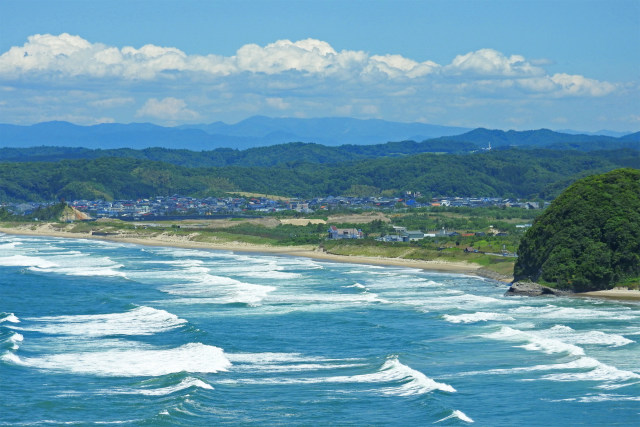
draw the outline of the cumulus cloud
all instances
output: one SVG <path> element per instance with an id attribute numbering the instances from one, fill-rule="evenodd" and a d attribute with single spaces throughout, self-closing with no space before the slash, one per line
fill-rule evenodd
<path id="1" fill-rule="evenodd" d="M 562 73 L 553 75 L 550 80 L 559 86 L 564 94 L 579 96 L 604 96 L 612 93 L 615 89 L 615 85 L 608 82 L 602 82 L 579 75 L 570 75 Z"/>
<path id="2" fill-rule="evenodd" d="M 480 50 L 462 55 L 456 56 L 452 62 L 445 69 L 448 73 L 453 74 L 471 73 L 486 76 L 505 76 L 507 77 L 540 75 L 544 73 L 542 69 L 533 65 L 520 55 L 512 55 L 508 57 L 501 53 L 492 49 L 480 49 Z"/>
<path id="3" fill-rule="evenodd" d="M 360 51 L 343 50 L 338 52 L 328 43 L 314 38 L 297 41 L 281 40 L 263 46 L 248 44 L 239 48 L 235 55 L 227 57 L 216 55 L 189 55 L 177 48 L 156 46 L 150 44 L 137 48 L 127 46 L 120 48 L 90 42 L 78 36 L 63 33 L 59 35 L 41 34 L 30 36 L 24 45 L 14 47 L 0 56 L 0 76 L 14 77 L 32 73 L 44 73 L 63 77 L 84 76 L 92 78 L 110 77 L 128 80 L 151 80 L 162 78 L 192 81 L 195 75 L 204 75 L 214 79 L 235 75 L 259 74 L 273 76 L 294 72 L 311 78 L 315 76 L 359 81 L 369 84 L 378 77 L 402 81 L 413 80 L 420 84 L 436 80 L 446 85 L 448 79 L 464 79 L 463 83 L 455 82 L 457 88 L 488 87 L 472 83 L 489 78 L 510 81 L 495 87 L 509 87 L 514 85 L 530 92 L 553 93 L 557 96 L 603 96 L 615 90 L 614 84 L 586 78 L 580 75 L 556 74 L 550 77 L 539 65 L 546 61 L 536 60 L 528 61 L 521 55 L 507 55 L 492 49 L 483 49 L 456 56 L 450 64 L 443 66 L 432 61 L 419 62 L 397 54 L 373 55 Z M 268 85 L 284 84 L 276 79 Z"/>
<path id="4" fill-rule="evenodd" d="M 135 117 L 172 123 L 214 120 L 239 120 L 253 114 L 282 114 L 308 116 L 331 115 L 355 115 L 359 117 L 382 117 L 394 120 L 434 120 L 444 124 L 457 124 L 453 118 L 442 120 L 448 111 L 464 112 L 524 101 L 578 100 L 582 98 L 601 98 L 612 94 L 629 96 L 639 88 L 592 79 L 580 74 L 549 73 L 544 67 L 553 63 L 546 59 L 529 59 L 517 54 L 506 54 L 493 49 L 482 49 L 457 55 L 449 63 L 441 64 L 427 60 L 417 60 L 393 53 L 383 54 L 352 50 L 339 50 L 324 41 L 309 38 L 297 41 L 280 40 L 265 45 L 249 44 L 242 46 L 232 55 L 193 55 L 176 48 L 150 44 L 139 47 L 107 45 L 88 41 L 79 36 L 66 34 L 38 34 L 30 36 L 22 46 L 15 46 L 0 55 L 0 89 L 6 102 L 0 105 L 0 112 L 7 121 L 24 122 L 41 116 L 33 113 L 48 107 L 46 117 L 57 111 L 71 111 L 85 122 L 114 117 L 118 121 L 130 121 Z"/>
<path id="5" fill-rule="evenodd" d="M 161 100 L 154 98 L 148 99 L 146 103 L 137 111 L 136 115 L 140 117 L 149 117 L 167 121 L 173 121 L 182 120 L 191 121 L 199 118 L 199 114 L 196 112 L 187 108 L 187 103 L 183 100 L 171 97 L 168 97 Z"/>

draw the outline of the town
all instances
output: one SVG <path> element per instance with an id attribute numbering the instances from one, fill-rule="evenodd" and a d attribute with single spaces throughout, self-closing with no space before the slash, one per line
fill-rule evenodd
<path id="1" fill-rule="evenodd" d="M 404 197 L 366 197 L 330 196 L 305 200 L 257 196 L 228 195 L 229 197 L 217 197 L 197 198 L 177 195 L 127 200 L 106 201 L 102 200 L 76 200 L 67 202 L 67 204 L 95 219 L 100 218 L 114 218 L 124 220 L 177 219 L 181 218 L 188 219 L 216 216 L 261 216 L 266 214 L 287 212 L 309 214 L 322 212 L 349 211 L 358 210 L 362 211 L 410 209 L 429 207 L 515 207 L 525 209 L 540 209 L 546 207 L 550 202 L 528 201 L 506 198 L 453 197 L 426 199 L 418 193 L 407 192 Z M 12 213 L 22 215 L 29 215 L 39 207 L 52 205 L 57 202 L 32 202 L 30 203 L 5 203 L 0 205 Z"/>

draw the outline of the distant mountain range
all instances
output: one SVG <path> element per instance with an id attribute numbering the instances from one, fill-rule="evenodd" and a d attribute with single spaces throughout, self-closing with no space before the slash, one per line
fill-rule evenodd
<path id="1" fill-rule="evenodd" d="M 418 123 L 402 123 L 379 120 L 363 120 L 347 118 L 322 118 L 318 119 L 272 118 L 256 116 L 234 124 L 218 122 L 206 125 L 188 125 L 176 127 L 164 127 L 146 123 L 118 124 L 102 124 L 90 126 L 80 126 L 65 122 L 47 122 L 26 126 L 0 124 L 0 147 L 60 146 L 110 149 L 115 148 L 126 148 L 141 149 L 151 147 L 197 150 L 210 150 L 221 148 L 243 149 L 292 142 L 313 142 L 328 146 L 374 144 L 392 141 L 412 140 L 421 141 L 426 139 L 460 134 L 470 130 L 466 128 L 441 126 Z"/>
<path id="2" fill-rule="evenodd" d="M 380 145 L 392 141 L 397 145 L 404 140 L 413 145 L 411 152 L 459 152 L 491 147 L 526 146 L 565 149 L 594 150 L 640 147 L 640 132 L 617 137 L 605 135 L 591 135 L 555 132 L 545 129 L 526 131 L 505 131 L 480 128 L 473 130 L 465 128 L 441 126 L 419 123 L 402 123 L 379 120 L 363 120 L 347 118 L 320 118 L 316 119 L 274 118 L 256 116 L 234 124 L 227 124 L 220 122 L 204 125 L 188 125 L 176 127 L 164 127 L 146 123 L 118 124 L 102 124 L 90 126 L 80 126 L 65 122 L 47 122 L 26 126 L 0 124 L 0 147 L 20 148 L 41 146 L 60 147 L 82 147 L 90 149 L 142 149 L 153 147 L 199 151 L 208 151 L 223 148 L 240 150 L 296 142 L 314 143 L 330 147 Z M 452 149 L 442 149 L 450 144 Z"/>

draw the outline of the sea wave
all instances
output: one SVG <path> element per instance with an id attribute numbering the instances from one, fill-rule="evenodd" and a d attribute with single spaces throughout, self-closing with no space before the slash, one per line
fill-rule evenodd
<path id="1" fill-rule="evenodd" d="M 137 349 L 51 354 L 43 356 L 22 358 L 12 353 L 7 353 L 1 356 L 4 361 L 23 366 L 49 371 L 119 377 L 158 376 L 180 372 L 203 373 L 214 373 L 227 370 L 232 365 L 220 348 L 199 343 L 190 343 L 179 347 L 168 349 Z"/>
<path id="2" fill-rule="evenodd" d="M 555 400 L 552 402 L 564 402 L 568 401 L 584 403 L 604 402 L 619 401 L 623 401 L 640 402 L 640 396 L 632 396 L 626 395 L 610 394 L 602 393 L 600 394 L 592 394 L 584 396 L 577 398 L 569 398 L 565 399 Z"/>
<path id="3" fill-rule="evenodd" d="M 584 381 L 595 381 L 605 383 L 597 387 L 606 389 L 620 388 L 631 384 L 619 384 L 622 382 L 640 379 L 640 375 L 634 372 L 626 370 L 622 370 L 591 357 L 583 356 L 569 362 L 553 364 L 546 364 L 530 366 L 499 369 L 492 369 L 462 373 L 452 376 L 489 375 L 510 375 L 520 373 L 526 373 L 550 371 L 566 371 L 568 372 L 552 373 L 543 375 L 537 379 L 561 382 Z"/>
<path id="4" fill-rule="evenodd" d="M 316 377 L 312 378 L 275 378 L 253 379 L 227 380 L 221 381 L 221 383 L 279 384 L 303 384 L 326 383 L 363 383 L 378 384 L 401 383 L 393 386 L 383 387 L 377 390 L 385 395 L 408 396 L 425 394 L 436 390 L 451 393 L 456 392 L 455 388 L 448 384 L 435 381 L 424 374 L 400 362 L 397 357 L 393 356 L 387 359 L 381 367 L 374 373 L 345 376 Z"/>
<path id="5" fill-rule="evenodd" d="M 508 315 L 503 313 L 487 312 L 477 312 L 473 313 L 469 313 L 458 315 L 451 315 L 447 314 L 443 315 L 443 319 L 449 322 L 454 323 L 474 323 L 484 321 L 484 322 L 494 320 L 500 321 L 507 320 L 514 320 L 514 318 Z"/>
<path id="6" fill-rule="evenodd" d="M 89 256 L 81 252 L 79 253 L 67 253 L 60 255 L 55 255 L 50 257 L 51 262 L 50 265 L 32 265 L 29 269 L 34 272 L 62 274 L 70 276 L 84 276 L 93 277 L 97 276 L 114 277 L 125 277 L 125 274 L 119 270 L 125 266 L 115 262 L 108 257 Z"/>
<path id="7" fill-rule="evenodd" d="M 57 264 L 40 257 L 20 255 L 14 255 L 6 257 L 0 257 L 0 266 L 7 266 L 28 267 L 43 268 L 41 269 L 57 267 Z"/>
<path id="8" fill-rule="evenodd" d="M 211 385 L 204 381 L 198 378 L 189 376 L 182 379 L 179 383 L 163 387 L 155 388 L 148 387 L 138 388 L 120 388 L 111 390 L 103 391 L 103 393 L 110 394 L 137 394 L 149 396 L 163 396 L 172 394 L 183 390 L 187 390 L 195 388 L 206 389 L 214 389 Z"/>
<path id="9" fill-rule="evenodd" d="M 361 359 L 328 359 L 323 357 L 311 356 L 305 356 L 298 353 L 237 353 L 233 354 L 227 354 L 228 359 L 232 362 L 234 371 L 257 371 L 265 373 L 294 372 L 320 370 L 350 368 L 361 366 L 365 366 L 361 363 L 355 363 Z"/>
<path id="10" fill-rule="evenodd" d="M 15 323 L 19 323 L 20 321 L 18 317 L 13 314 L 15 313 L 1 313 L 0 316 L 0 323 L 5 322 Z"/>
<path id="11" fill-rule="evenodd" d="M 346 288 L 354 288 L 363 289 L 367 289 L 366 286 L 359 283 L 354 283 L 356 284 L 345 286 L 343 287 Z"/>
<path id="12" fill-rule="evenodd" d="M 574 356 L 584 356 L 584 349 L 575 345 L 562 341 L 559 339 L 545 336 L 544 333 L 536 331 L 523 331 L 506 326 L 503 326 L 500 330 L 492 333 L 481 335 L 483 337 L 498 340 L 516 342 L 524 342 L 526 343 L 518 346 L 530 351 L 541 351 L 548 354 L 557 353 L 567 353 Z"/>
<path id="13" fill-rule="evenodd" d="M 455 418 L 468 423 L 473 423 L 474 421 L 461 411 L 457 410 L 453 410 L 451 414 L 450 415 L 435 422 L 433 423 L 436 424 L 446 420 L 453 419 Z"/>
<path id="14" fill-rule="evenodd" d="M 171 295 L 175 295 L 187 297 L 192 297 L 193 302 L 198 302 L 197 298 L 203 298 L 202 302 L 211 303 L 226 304 L 239 303 L 251 305 L 259 305 L 269 294 L 277 289 L 273 286 L 253 284 L 239 281 L 230 277 L 207 274 L 202 274 L 193 282 L 162 287 L 162 291 Z"/>
<path id="15" fill-rule="evenodd" d="M 602 345 L 614 347 L 618 347 L 627 345 L 635 342 L 618 334 L 604 333 L 606 332 L 592 330 L 588 331 L 577 331 L 568 326 L 562 325 L 556 325 L 547 331 L 547 334 L 552 337 L 575 344 L 583 344 Z"/>
<path id="16" fill-rule="evenodd" d="M 603 319 L 628 320 L 639 318 L 627 309 L 621 308 L 615 311 L 603 308 L 593 303 L 592 308 L 560 307 L 549 304 L 544 306 L 524 306 L 511 309 L 510 313 L 519 315 L 530 316 L 536 318 L 551 319 L 584 320 Z"/>
<path id="17" fill-rule="evenodd" d="M 178 328 L 188 322 L 167 311 L 145 306 L 140 306 L 126 312 L 116 313 L 85 315 L 72 315 L 28 318 L 24 319 L 26 324 L 18 329 L 25 331 L 35 331 L 50 334 L 96 337 L 114 335 L 150 335 Z"/>

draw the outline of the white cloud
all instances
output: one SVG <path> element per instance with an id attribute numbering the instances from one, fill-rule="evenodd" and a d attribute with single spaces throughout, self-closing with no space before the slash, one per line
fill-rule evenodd
<path id="1" fill-rule="evenodd" d="M 520 55 L 512 55 L 508 57 L 498 51 L 491 49 L 480 49 L 480 50 L 455 57 L 451 64 L 445 67 L 446 72 L 453 74 L 459 74 L 468 73 L 486 76 L 503 76 L 507 77 L 522 76 L 531 76 L 540 75 L 544 73 L 542 69 L 533 65 Z"/>
<path id="2" fill-rule="evenodd" d="M 118 48 L 90 42 L 80 37 L 64 33 L 57 36 L 48 34 L 30 36 L 23 46 L 12 48 L 0 56 L 0 76 L 10 78 L 32 73 L 41 73 L 64 78 L 78 76 L 93 78 L 109 77 L 137 81 L 151 81 L 163 77 L 186 84 L 197 82 L 196 74 L 219 80 L 224 77 L 260 74 L 273 77 L 265 83 L 273 88 L 284 84 L 295 90 L 301 83 L 289 77 L 279 80 L 278 76 L 293 72 L 300 73 L 301 78 L 313 79 L 313 77 L 346 79 L 368 85 L 375 84 L 382 75 L 387 79 L 403 81 L 410 79 L 423 84 L 436 81 L 445 86 L 449 79 L 457 79 L 456 88 L 487 88 L 488 84 L 476 82 L 488 79 L 510 80 L 508 84 L 494 84 L 495 88 L 513 86 L 512 78 L 525 91 L 541 93 L 553 93 L 557 96 L 603 96 L 617 89 L 613 84 L 586 78 L 580 75 L 556 74 L 549 77 L 541 67 L 533 64 L 545 64 L 547 60 L 528 61 L 521 55 L 507 56 L 493 49 L 483 49 L 456 56 L 449 65 L 442 66 L 432 61 L 419 62 L 397 54 L 371 55 L 361 51 L 336 51 L 328 42 L 312 39 L 296 41 L 280 40 L 265 46 L 250 44 L 241 47 L 234 56 L 226 57 L 215 55 L 189 55 L 179 49 L 148 44 L 137 49 L 129 46 Z"/>
<path id="3" fill-rule="evenodd" d="M 440 69 L 441 66 L 431 61 L 427 61 L 420 63 L 404 57 L 400 55 L 385 55 L 383 56 L 375 55 L 370 57 L 370 63 L 369 68 L 377 70 L 384 73 L 393 78 L 403 76 L 411 78 L 421 77 L 436 72 Z"/>
<path id="4" fill-rule="evenodd" d="M 169 121 L 185 120 L 187 121 L 194 120 L 199 118 L 199 114 L 196 112 L 187 108 L 187 103 L 183 100 L 171 97 L 168 97 L 161 100 L 154 98 L 148 99 L 146 103 L 137 111 L 136 116 L 143 117 L 149 117 Z"/>
<path id="5" fill-rule="evenodd" d="M 496 114 L 496 104 L 504 109 L 503 119 L 513 112 L 507 107 L 522 102 L 538 103 L 543 109 L 560 100 L 581 102 L 579 98 L 601 98 L 611 94 L 629 99 L 639 91 L 638 85 L 626 85 L 591 79 L 580 74 L 550 73 L 544 69 L 550 60 L 530 59 L 489 49 L 482 49 L 455 56 L 451 62 L 443 65 L 428 60 L 420 61 L 397 54 L 378 54 L 354 50 L 338 50 L 325 41 L 310 39 L 296 41 L 280 40 L 266 45 L 248 44 L 239 48 L 234 55 L 191 55 L 177 48 L 152 45 L 115 47 L 88 41 L 79 36 L 67 34 L 53 35 L 31 35 L 23 46 L 15 46 L 0 55 L 0 90 L 3 96 L 2 120 L 23 123 L 64 110 L 85 123 L 105 117 L 124 123 L 139 117 L 169 123 L 222 120 L 235 121 L 254 114 L 296 114 L 309 117 L 340 115 L 352 115 L 363 118 L 380 117 L 392 120 L 411 121 L 426 117 L 441 123 L 453 123 L 452 115 L 464 116 L 471 111 L 480 111 L 484 114 Z M 438 105 L 438 111 L 429 110 Z"/>
<path id="6" fill-rule="evenodd" d="M 89 102 L 89 105 L 96 107 L 103 108 L 113 108 L 135 103 L 135 99 L 132 97 L 111 97 L 113 98 L 100 99 Z"/>
<path id="7" fill-rule="evenodd" d="M 551 80 L 559 86 L 563 94 L 577 96 L 593 96 L 597 97 L 607 95 L 611 93 L 616 89 L 615 85 L 608 82 L 603 82 L 586 78 L 580 75 L 570 75 L 562 73 L 563 74 L 556 74 L 551 77 Z"/>
<path id="8" fill-rule="evenodd" d="M 290 104 L 284 101 L 283 98 L 275 97 L 277 98 L 266 98 L 265 101 L 268 106 L 273 107 L 277 109 L 284 110 L 289 108 Z"/>

